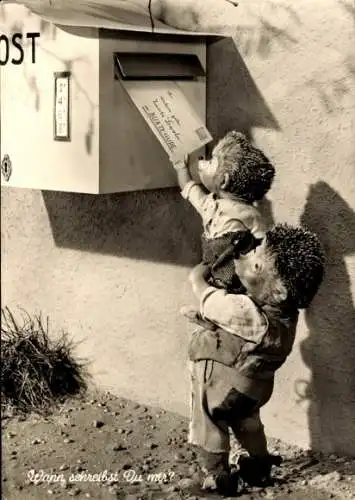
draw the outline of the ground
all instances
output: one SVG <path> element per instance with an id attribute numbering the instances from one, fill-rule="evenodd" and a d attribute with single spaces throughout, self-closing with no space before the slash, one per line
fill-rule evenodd
<path id="1" fill-rule="evenodd" d="M 101 499 L 122 498 L 133 500 L 168 499 L 219 499 L 218 495 L 206 494 L 195 487 L 198 468 L 194 451 L 186 443 L 188 421 L 180 416 L 157 408 L 148 407 L 95 390 L 90 392 L 84 397 L 68 400 L 48 417 L 33 414 L 25 418 L 20 416 L 4 418 L 2 422 L 3 455 L 2 488 L 4 500 L 32 499 L 37 500 L 50 498 L 63 499 L 69 497 Z M 295 500 L 355 499 L 355 458 L 340 457 L 333 455 L 326 457 L 269 439 L 270 451 L 279 452 L 285 459 L 280 469 L 274 472 L 275 484 L 271 487 L 260 489 L 255 488 L 242 492 L 239 497 L 243 500 L 267 498 Z"/>

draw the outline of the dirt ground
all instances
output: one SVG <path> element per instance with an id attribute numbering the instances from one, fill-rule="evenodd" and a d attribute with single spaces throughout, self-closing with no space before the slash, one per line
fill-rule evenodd
<path id="1" fill-rule="evenodd" d="M 220 496 L 202 492 L 196 485 L 198 478 L 198 467 L 194 451 L 186 443 L 188 421 L 180 416 L 157 408 L 141 406 L 131 401 L 115 397 L 110 394 L 91 391 L 86 397 L 67 401 L 49 417 L 38 416 L 5 418 L 2 422 L 2 499 L 7 500 L 56 498 L 61 499 L 70 497 L 99 499 L 124 498 L 132 500 L 169 499 L 216 499 Z M 275 484 L 271 487 L 250 489 L 241 492 L 239 498 L 246 500 L 266 498 L 296 500 L 355 499 L 355 458 L 338 457 L 333 455 L 327 457 L 298 449 L 270 439 L 270 451 L 281 453 L 285 460 L 280 468 L 274 471 Z"/>

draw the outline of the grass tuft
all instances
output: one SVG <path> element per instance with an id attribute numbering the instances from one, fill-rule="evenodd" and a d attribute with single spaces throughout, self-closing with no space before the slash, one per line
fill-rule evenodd
<path id="1" fill-rule="evenodd" d="M 55 407 L 67 398 L 83 394 L 87 390 L 89 374 L 87 368 L 87 363 L 77 359 L 72 355 L 75 345 L 66 332 L 62 333 L 60 337 L 54 340 L 49 337 L 49 328 L 48 317 L 44 324 L 41 315 L 31 317 L 26 311 L 22 316 L 22 322 L 18 321 L 8 307 L 1 309 L 1 407 L 2 413 L 26 413 L 35 412 L 43 414 L 48 414 Z"/>

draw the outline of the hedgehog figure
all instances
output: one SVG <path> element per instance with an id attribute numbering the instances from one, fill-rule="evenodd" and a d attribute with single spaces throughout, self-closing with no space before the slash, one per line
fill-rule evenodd
<path id="1" fill-rule="evenodd" d="M 210 160 L 200 160 L 198 164 L 198 172 L 202 185 L 193 181 L 189 173 L 186 163 L 182 162 L 174 165 L 178 173 L 179 184 L 182 190 L 182 196 L 190 202 L 202 217 L 203 228 L 202 241 L 202 258 L 205 263 L 212 267 L 223 252 L 232 242 L 233 237 L 235 246 L 237 241 L 240 249 L 245 251 L 260 241 L 264 237 L 266 229 L 259 211 L 257 205 L 269 190 L 274 179 L 275 169 L 263 152 L 251 144 L 242 133 L 235 131 L 229 131 L 215 146 Z M 226 258 L 218 266 L 213 267 L 209 281 L 211 285 L 233 292 L 240 292 L 242 287 L 235 273 L 232 258 Z"/>
<path id="2" fill-rule="evenodd" d="M 260 416 L 260 410 L 271 398 L 274 386 L 275 373 L 285 362 L 293 347 L 300 309 L 309 307 L 323 279 L 324 271 L 324 253 L 318 237 L 312 232 L 303 227 L 294 227 L 287 224 L 279 224 L 267 232 L 261 244 L 241 257 L 238 251 L 234 257 L 235 270 L 246 290 L 246 294 L 223 293 L 219 290 L 208 285 L 204 273 L 205 266 L 199 264 L 190 274 L 192 289 L 198 301 L 201 328 L 196 329 L 192 334 L 188 350 L 191 363 L 191 409 L 189 443 L 196 445 L 197 453 L 206 475 L 203 487 L 217 491 L 223 495 L 230 496 L 238 491 L 238 478 L 247 484 L 262 486 L 269 485 L 272 466 L 281 464 L 281 458 L 269 454 L 263 425 Z M 236 475 L 229 468 L 229 428 L 249 455 L 239 460 Z"/>

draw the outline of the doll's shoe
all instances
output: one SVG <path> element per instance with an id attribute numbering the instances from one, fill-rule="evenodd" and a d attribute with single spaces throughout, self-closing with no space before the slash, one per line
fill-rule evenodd
<path id="1" fill-rule="evenodd" d="M 231 472 L 226 471 L 222 471 L 216 474 L 208 474 L 203 481 L 201 489 L 205 491 L 215 492 L 221 495 L 230 497 L 237 496 L 242 484 L 239 473 L 235 471 Z"/>
<path id="2" fill-rule="evenodd" d="M 200 450 L 200 458 L 203 465 L 202 470 L 204 473 L 204 478 L 202 482 L 201 490 L 213 492 L 226 496 L 236 496 L 241 485 L 238 471 L 232 473 L 229 466 L 228 459 L 228 453 L 211 453 L 204 450 Z"/>
<path id="3" fill-rule="evenodd" d="M 240 456 L 238 462 L 239 470 L 239 474 L 242 480 L 250 486 L 255 486 L 262 487 L 273 484 L 273 481 L 271 477 L 271 470 L 273 465 L 280 466 L 282 462 L 282 458 L 278 455 L 269 454 L 264 457 Z"/>

